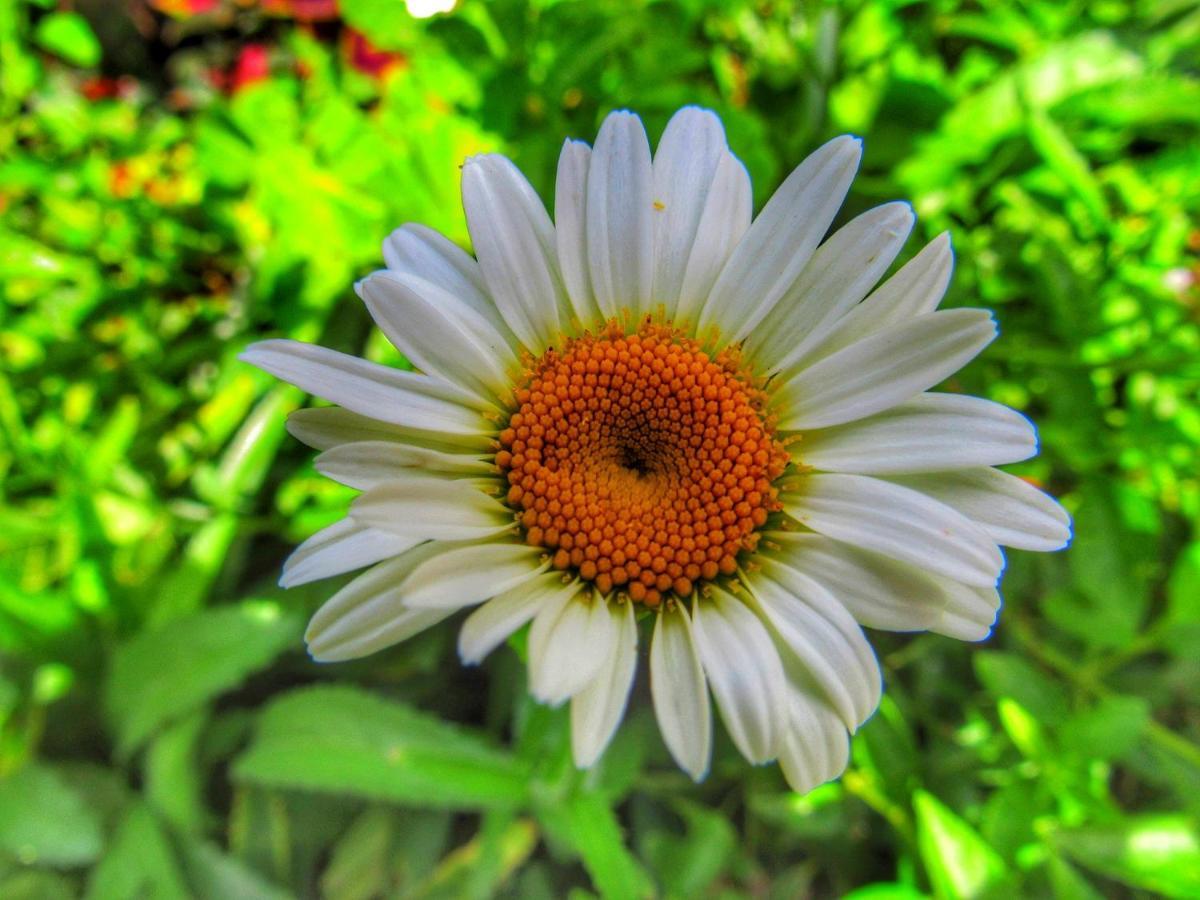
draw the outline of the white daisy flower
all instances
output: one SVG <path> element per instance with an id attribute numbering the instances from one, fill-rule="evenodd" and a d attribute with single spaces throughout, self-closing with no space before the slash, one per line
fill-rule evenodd
<path id="1" fill-rule="evenodd" d="M 256 343 L 241 358 L 338 406 L 294 412 L 288 429 L 320 452 L 315 465 L 325 475 L 362 492 L 344 519 L 306 540 L 286 563 L 281 583 L 290 586 L 370 566 L 317 611 L 306 634 L 311 654 L 333 662 L 374 653 L 471 606 L 458 638 L 462 660 L 475 664 L 528 622 L 529 690 L 548 705 L 570 701 L 574 760 L 583 768 L 597 761 L 622 718 L 645 635 L 654 708 L 666 745 L 680 766 L 697 781 L 708 771 L 712 740 L 710 692 L 733 743 L 752 764 L 778 759 L 790 786 L 802 792 L 839 775 L 847 763 L 848 737 L 877 708 L 881 673 L 861 626 L 898 631 L 931 630 L 969 641 L 987 637 L 999 607 L 1000 546 L 1052 551 L 1069 541 L 1069 519 L 1054 499 L 995 467 L 1035 455 L 1035 429 L 1022 415 L 988 400 L 930 390 L 979 353 L 997 333 L 989 312 L 978 309 L 937 310 L 953 267 L 949 236 L 942 234 L 878 287 L 914 224 L 910 206 L 893 202 L 861 214 L 822 242 L 860 164 L 861 142 L 845 135 L 824 145 L 798 166 L 753 219 L 750 182 L 713 112 L 685 107 L 671 119 L 653 157 L 640 118 L 620 111 L 605 119 L 594 146 L 567 140 L 558 167 L 553 221 L 520 171 L 503 155 L 474 156 L 463 165 L 463 197 L 475 258 L 420 224 L 400 227 L 383 244 L 386 265 L 357 289 L 377 324 L 420 373 L 396 370 L 323 348 L 281 339 Z"/>

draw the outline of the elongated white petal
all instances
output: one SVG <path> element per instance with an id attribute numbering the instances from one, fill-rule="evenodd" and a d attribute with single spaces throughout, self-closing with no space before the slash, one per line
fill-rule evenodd
<path id="1" fill-rule="evenodd" d="M 537 614 L 530 631 L 528 649 L 530 691 L 537 700 L 552 706 L 557 706 L 588 686 L 614 651 L 621 630 L 607 609 L 607 601 L 588 590 L 573 596 L 562 605 L 548 604 Z"/>
<path id="2" fill-rule="evenodd" d="M 700 658 L 727 730 L 738 749 L 751 762 L 759 765 L 776 757 L 782 745 L 786 707 L 786 684 L 782 663 L 766 629 L 754 613 L 739 600 L 720 589 L 713 589 L 709 597 L 696 600 L 693 609 L 694 635 Z"/>
<path id="3" fill-rule="evenodd" d="M 362 568 L 403 552 L 420 542 L 415 539 L 407 539 L 363 525 L 349 518 L 343 518 L 312 535 L 296 548 L 285 562 L 279 582 L 280 586 L 288 588 Z"/>
<path id="4" fill-rule="evenodd" d="M 380 272 L 370 276 L 358 285 L 360 295 L 377 324 L 393 344 L 422 371 L 442 378 L 472 392 L 489 403 L 509 404 L 513 377 L 520 369 L 520 364 L 507 340 L 482 316 L 454 295 L 432 283 L 407 274 Z"/>
<path id="5" fill-rule="evenodd" d="M 997 465 L 1028 459 L 1037 453 L 1037 438 L 1032 424 L 1021 414 L 998 403 L 971 396 L 925 393 L 889 410 L 847 424 L 804 432 L 803 439 L 792 447 L 796 457 L 806 465 L 822 471 L 870 474 L 901 474 Z"/>
<path id="6" fill-rule="evenodd" d="M 676 113 L 667 124 L 653 159 L 653 221 L 654 265 L 652 295 L 655 302 L 663 304 L 667 319 L 673 319 L 690 257 L 712 185 L 722 157 L 727 151 L 724 129 L 714 112 L 694 107 L 685 107 Z"/>
<path id="7" fill-rule="evenodd" d="M 659 611 L 650 650 L 650 683 L 656 717 L 666 746 L 679 766 L 698 782 L 704 778 L 709 768 L 712 742 L 711 713 L 706 680 L 693 637 L 691 621 L 687 612 L 680 604 Z"/>
<path id="8" fill-rule="evenodd" d="M 936 622 L 931 626 L 930 630 L 947 636 L 966 641 L 981 641 L 989 636 L 997 618 L 1001 605 L 1001 599 L 997 590 L 993 589 L 976 588 L 970 591 L 958 592 L 952 595 L 953 602 L 947 604 Z"/>
<path id="9" fill-rule="evenodd" d="M 1063 548 L 1071 539 L 1070 517 L 1056 500 L 1016 476 L 989 468 L 979 467 L 952 472 L 897 477 L 890 480 L 922 492 L 955 509 L 977 524 L 1001 545 L 1036 551 L 1051 551 Z"/>
<path id="10" fill-rule="evenodd" d="M 809 528 L 833 538 L 870 549 L 977 587 L 994 585 L 1003 566 L 1003 558 L 996 544 L 977 526 L 951 508 L 909 488 L 861 475 L 822 474 L 805 477 L 799 490 L 781 495 L 785 511 Z"/>
<path id="11" fill-rule="evenodd" d="M 470 393 L 434 377 L 390 368 L 322 347 L 283 339 L 274 339 L 251 344 L 238 357 L 310 393 L 357 413 L 385 422 L 427 431 L 469 436 L 493 434 L 495 429 L 492 424 L 471 407 L 478 402 Z"/>
<path id="12" fill-rule="evenodd" d="M 674 319 L 680 326 L 695 326 L 702 308 L 718 276 L 750 226 L 753 209 L 753 199 L 750 179 L 744 165 L 731 153 L 727 151 L 721 155 L 699 220 L 674 310 Z"/>
<path id="13" fill-rule="evenodd" d="M 513 336 L 489 295 L 482 271 L 477 261 L 461 248 L 436 231 L 420 224 L 408 223 L 395 230 L 384 240 L 383 253 L 388 268 L 396 272 L 409 274 L 434 284 L 470 306 L 473 310 L 488 320 L 494 328 L 511 341 Z"/>
<path id="14" fill-rule="evenodd" d="M 637 628 L 632 603 L 607 604 L 609 615 L 615 620 L 617 635 L 613 651 L 590 685 L 571 697 L 571 734 L 573 758 L 577 768 L 588 768 L 597 761 L 609 743 L 624 714 L 636 670 L 637 654 Z"/>
<path id="15" fill-rule="evenodd" d="M 495 535 L 514 526 L 512 513 L 500 503 L 483 492 L 473 480 L 449 480 L 402 476 L 371 489 L 356 499 L 351 508 L 351 516 L 358 521 L 401 536 L 450 541 L 478 539 Z"/>
<path id="16" fill-rule="evenodd" d="M 536 576 L 532 579 L 497 595 L 474 611 L 465 619 L 459 632 L 458 645 L 460 657 L 466 665 L 476 665 L 518 629 L 531 620 L 546 604 L 559 604 L 580 591 L 577 581 L 564 584 L 561 572 L 551 571 Z"/>
<path id="17" fill-rule="evenodd" d="M 368 490 L 390 480 L 410 476 L 415 473 L 424 473 L 432 477 L 456 477 L 489 475 L 494 471 L 494 466 L 483 458 L 457 454 L 388 441 L 368 440 L 339 444 L 321 453 L 313 462 L 317 471 L 340 483 L 359 490 Z"/>
<path id="18" fill-rule="evenodd" d="M 764 557 L 760 568 L 745 579 L 762 616 L 791 651 L 795 658 L 814 680 L 850 730 L 856 729 L 877 708 L 882 688 L 881 673 L 873 651 L 853 618 L 828 590 L 807 575 Z"/>
<path id="19" fill-rule="evenodd" d="M 775 399 L 780 411 L 780 429 L 799 430 L 826 427 L 859 419 L 904 402 L 952 375 L 983 349 L 996 335 L 996 326 L 987 310 L 956 309 L 936 312 L 874 334 L 855 343 L 803 370 L 781 387 Z"/>
<path id="20" fill-rule="evenodd" d="M 563 282 L 576 318 L 583 328 L 595 327 L 603 318 L 592 291 L 588 261 L 586 215 L 588 170 L 590 166 L 591 148 L 583 141 L 566 140 L 559 158 L 555 191 L 555 229 L 557 252 Z"/>
<path id="21" fill-rule="evenodd" d="M 791 789 L 802 794 L 839 776 L 845 769 L 849 759 L 849 741 L 846 729 L 832 709 L 818 698 L 792 683 L 789 687 L 787 730 L 779 759 L 781 769 Z"/>
<path id="22" fill-rule="evenodd" d="M 995 588 L 972 587 L 877 553 L 813 533 L 767 532 L 760 546 L 763 550 L 821 583 L 864 626 L 894 631 L 942 630 L 943 617 L 978 621 L 984 608 L 997 609 L 999 598 Z M 977 640 L 986 635 L 990 621 L 983 626 L 983 632 L 966 639 Z"/>
<path id="23" fill-rule="evenodd" d="M 863 299 L 891 264 L 912 229 L 914 216 L 908 203 L 894 202 L 869 210 L 842 227 L 817 249 L 797 280 L 746 340 L 747 351 L 759 362 L 759 370 L 764 376 L 785 370 L 804 355 L 808 347 L 820 341 L 853 306 Z"/>
<path id="24" fill-rule="evenodd" d="M 469 544 L 452 548 L 414 567 L 405 580 L 405 604 L 412 608 L 454 609 L 477 604 L 504 592 L 521 586 L 546 570 L 550 564 L 542 549 L 513 541 Z"/>
<path id="25" fill-rule="evenodd" d="M 462 179 L 463 202 L 472 241 L 490 293 L 508 326 L 531 352 L 538 354 L 556 341 L 565 324 L 560 319 L 560 311 L 567 304 L 559 273 L 554 228 L 540 199 L 518 169 L 504 156 L 489 154 L 469 158 L 464 165 Z"/>
<path id="26" fill-rule="evenodd" d="M 492 437 L 486 434 L 464 436 L 432 433 L 387 423 L 337 407 L 316 407 L 296 410 L 287 418 L 287 430 L 293 437 L 318 450 L 327 450 L 347 443 L 372 441 L 395 442 L 425 448 L 452 455 L 463 455 L 473 459 L 489 448 Z"/>
<path id="27" fill-rule="evenodd" d="M 631 112 L 617 111 L 608 115 L 602 124 L 592 152 L 587 182 L 587 249 L 592 288 L 600 311 L 607 317 L 617 317 L 625 309 L 637 315 L 649 309 L 653 274 L 652 187 L 652 166 L 648 141 L 641 120 Z"/>
<path id="28" fill-rule="evenodd" d="M 707 298 L 697 324 L 702 334 L 715 325 L 730 344 L 745 338 L 797 280 L 833 220 L 846 195 L 861 158 L 861 141 L 844 135 L 825 144 L 801 163 L 777 190 L 733 252 Z"/>
<path id="29" fill-rule="evenodd" d="M 451 609 L 413 610 L 403 603 L 403 581 L 414 567 L 444 551 L 446 545 L 430 542 L 416 547 L 395 558 L 379 564 L 356 578 L 335 594 L 313 616 L 305 635 L 310 654 L 318 661 L 329 662 L 361 657 L 406 639 L 440 621 L 452 613 Z"/>
<path id="30" fill-rule="evenodd" d="M 843 317 L 818 341 L 812 341 L 803 353 L 795 356 L 792 365 L 797 366 L 813 363 L 876 332 L 932 312 L 937 308 L 948 286 L 953 266 L 953 254 L 948 232 L 944 232 L 931 242 L 860 304 Z"/>

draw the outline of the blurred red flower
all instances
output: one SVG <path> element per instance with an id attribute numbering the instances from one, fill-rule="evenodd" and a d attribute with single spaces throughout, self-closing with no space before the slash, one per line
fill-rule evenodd
<path id="1" fill-rule="evenodd" d="M 268 79 L 270 72 L 269 48 L 262 44 L 248 44 L 242 48 L 236 60 L 229 84 L 231 92 L 236 92 L 250 85 Z"/>
<path id="2" fill-rule="evenodd" d="M 347 27 L 343 34 L 342 46 L 345 57 L 352 67 L 373 77 L 381 78 L 393 68 L 403 66 L 405 62 L 405 56 L 400 53 L 382 50 L 376 47 L 361 33 Z"/>
<path id="3" fill-rule="evenodd" d="M 338 0 L 262 0 L 262 9 L 268 14 L 292 18 L 302 22 L 311 22 L 330 21 L 339 17 Z"/>

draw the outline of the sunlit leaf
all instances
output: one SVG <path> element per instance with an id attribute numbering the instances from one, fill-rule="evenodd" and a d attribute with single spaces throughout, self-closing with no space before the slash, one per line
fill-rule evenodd
<path id="1" fill-rule="evenodd" d="M 130 754 L 157 729 L 192 712 L 211 699 L 242 682 L 251 673 L 269 664 L 279 653 L 299 640 L 300 624 L 297 618 L 272 604 L 247 603 L 240 606 L 206 611 L 171 622 L 156 630 L 143 632 L 117 650 L 105 687 L 106 707 L 117 737 L 119 751 Z"/>
<path id="2" fill-rule="evenodd" d="M 1166 815 L 1147 815 L 1128 819 L 1119 825 L 1078 829 L 1060 832 L 1053 836 L 1054 845 L 1084 867 L 1133 887 L 1154 891 L 1168 897 L 1193 898 L 1200 895 L 1200 832 L 1195 821 L 1187 817 Z"/>
<path id="3" fill-rule="evenodd" d="M 93 861 L 101 852 L 102 838 L 97 814 L 85 806 L 81 797 L 54 769 L 40 765 L 31 765 L 0 778 L 0 849 L 23 863 L 53 866 L 77 866 Z"/>
<path id="4" fill-rule="evenodd" d="M 919 790 L 914 796 L 918 844 L 922 861 L 938 898 L 972 898 L 984 896 L 1006 878 L 1004 862 L 970 825 L 930 794 Z"/>
<path id="5" fill-rule="evenodd" d="M 244 782 L 298 790 L 329 792 L 405 803 L 421 807 L 476 809 L 517 804 L 525 798 L 528 788 L 522 768 L 507 754 L 495 748 L 484 738 L 407 707 L 349 687 L 328 686 L 295 691 L 274 701 L 263 714 L 253 744 L 234 763 L 234 777 Z"/>

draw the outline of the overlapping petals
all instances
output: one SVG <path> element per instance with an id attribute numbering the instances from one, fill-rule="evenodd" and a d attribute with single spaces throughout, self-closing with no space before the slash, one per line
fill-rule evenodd
<path id="1" fill-rule="evenodd" d="M 463 165 L 463 201 L 475 257 L 424 226 L 404 224 L 383 242 L 387 269 L 362 280 L 358 292 L 380 329 L 420 371 L 401 371 L 293 340 L 267 340 L 247 348 L 241 358 L 335 405 L 297 411 L 287 425 L 296 437 L 319 450 L 317 470 L 360 493 L 345 518 L 306 539 L 285 564 L 281 584 L 291 586 L 364 568 L 317 611 L 305 636 L 314 658 L 335 662 L 379 651 L 472 606 L 458 636 L 462 661 L 474 665 L 527 625 L 530 693 L 551 706 L 570 702 L 574 759 L 583 768 L 599 760 L 624 715 L 638 673 L 639 633 L 649 633 L 646 674 L 664 745 L 686 774 L 699 781 L 711 766 L 713 703 L 736 748 L 754 764 L 777 759 L 790 786 L 802 792 L 838 775 L 847 764 L 849 737 L 878 706 L 883 676 L 862 628 L 937 632 L 970 641 L 987 637 L 1000 606 L 1001 546 L 1040 551 L 1059 549 L 1070 540 L 1070 519 L 1055 501 L 1027 482 L 992 467 L 1026 460 L 1037 452 L 1037 435 L 1025 417 L 992 401 L 932 390 L 982 351 L 997 333 L 990 313 L 977 309 L 938 310 L 954 263 L 948 235 L 940 235 L 882 283 L 915 224 L 908 204 L 886 203 L 829 232 L 860 162 L 861 142 L 836 137 L 801 163 L 754 219 L 749 175 L 728 146 L 719 118 L 708 110 L 684 108 L 669 121 L 654 153 L 639 118 L 619 111 L 604 120 L 594 147 L 569 139 L 561 150 L 552 217 L 523 175 L 502 155 L 475 156 Z M 778 481 L 780 506 L 736 575 L 702 583 L 690 598 L 649 610 L 553 568 L 544 549 L 527 545 L 496 461 L 497 442 L 529 359 L 611 321 L 628 330 L 648 316 L 717 350 L 736 346 L 760 383 L 792 462 Z"/>

